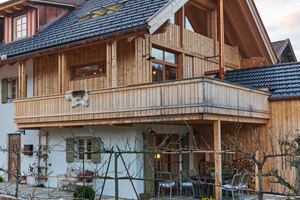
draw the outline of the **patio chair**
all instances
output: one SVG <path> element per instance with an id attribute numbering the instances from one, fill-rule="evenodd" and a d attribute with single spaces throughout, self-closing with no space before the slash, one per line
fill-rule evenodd
<path id="1" fill-rule="evenodd" d="M 233 174 L 233 170 L 231 169 L 222 169 L 222 175 L 224 175 Z M 223 180 L 222 183 L 223 184 L 229 184 L 231 181 L 231 179 L 227 180 Z"/>
<path id="2" fill-rule="evenodd" d="M 171 173 L 169 172 L 157 172 L 158 178 L 159 179 L 163 180 L 159 182 L 158 187 L 158 196 L 159 198 L 161 187 L 163 190 L 163 194 L 164 192 L 164 188 L 169 188 L 170 190 L 170 199 L 172 195 L 172 189 L 176 184 L 176 183 L 173 179 L 172 181 Z M 177 196 L 178 194 L 178 185 L 177 187 Z"/>
<path id="3" fill-rule="evenodd" d="M 239 189 L 240 184 L 241 174 L 238 174 L 234 175 L 234 176 L 232 180 L 232 183 L 230 184 L 221 185 L 223 186 L 222 189 L 225 190 L 226 190 L 226 197 L 228 196 L 229 198 L 229 196 L 228 192 L 230 191 L 232 192 L 232 196 L 233 200 L 234 200 L 234 192 L 238 190 L 238 191 L 239 191 L 239 200 L 240 198 L 240 191 L 238 189 Z"/>
<path id="4" fill-rule="evenodd" d="M 188 180 L 187 174 L 185 170 L 181 171 L 179 171 L 179 175 L 180 191 L 180 197 L 182 193 L 182 189 L 185 188 L 192 188 L 193 193 L 193 197 L 195 197 L 195 193 L 194 189 L 195 185 L 195 182 L 189 179 Z M 186 191 L 187 193 L 187 190 Z"/>
<path id="5" fill-rule="evenodd" d="M 198 187 L 200 194 L 200 195 L 204 195 L 203 187 L 204 183 L 202 183 L 198 182 L 199 189 Z M 189 169 L 188 172 L 189 170 L 189 175 L 192 176 L 198 176 L 198 174 L 197 174 L 195 169 Z M 200 179 L 200 176 L 198 181 L 202 181 Z"/>
<path id="6" fill-rule="evenodd" d="M 196 170 L 194 169 L 189 169 L 188 172 L 189 170 L 189 175 L 192 176 L 197 176 Z"/>
<path id="7" fill-rule="evenodd" d="M 243 189 L 248 189 L 248 182 L 250 178 L 250 174 L 249 173 L 245 173 L 242 178 L 241 181 L 241 183 L 239 185 L 239 189 Z M 242 191 L 242 195 L 244 198 L 243 191 L 243 190 Z M 249 198 L 249 191 L 247 191 L 248 195 Z"/>

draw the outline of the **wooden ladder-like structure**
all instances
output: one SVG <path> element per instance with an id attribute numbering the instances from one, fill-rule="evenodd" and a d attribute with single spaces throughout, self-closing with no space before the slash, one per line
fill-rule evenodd
<path id="1" fill-rule="evenodd" d="M 39 183 L 40 180 L 45 180 L 46 183 L 47 179 L 47 173 L 48 165 L 47 161 L 48 155 L 48 132 L 44 133 L 39 132 L 39 134 L 37 135 L 39 138 L 38 151 L 37 158 L 38 156 L 38 165 L 36 166 L 38 170 L 38 175 L 37 179 Z M 42 138 L 45 137 L 45 144 L 43 144 L 43 142 Z"/>

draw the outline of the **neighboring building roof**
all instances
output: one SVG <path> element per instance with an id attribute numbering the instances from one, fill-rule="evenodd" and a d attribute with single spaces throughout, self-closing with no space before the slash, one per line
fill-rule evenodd
<path id="1" fill-rule="evenodd" d="M 297 62 L 297 59 L 294 52 L 293 48 L 289 39 L 288 39 L 280 41 L 272 42 L 272 45 L 276 54 L 278 58 L 280 63 L 282 63 L 285 61 L 282 61 L 281 57 L 284 53 L 284 55 L 288 60 L 288 62 Z"/>
<path id="2" fill-rule="evenodd" d="M 25 39 L 12 42 L 0 46 L 0 55 L 7 54 L 7 57 L 12 57 L 21 54 L 48 48 L 73 42 L 98 36 L 105 35 L 116 32 L 119 32 L 147 25 L 147 21 L 152 18 L 154 14 L 155 14 L 167 4 L 171 0 L 129 0 L 119 11 L 112 13 L 78 22 L 78 18 L 82 17 L 88 14 L 93 10 L 98 8 L 103 7 L 117 3 L 122 1 L 114 0 L 87 0 L 84 4 L 68 14 L 46 29 L 38 33 L 31 37 Z"/>
<path id="3" fill-rule="evenodd" d="M 260 67 L 255 67 L 236 70 L 228 71 L 226 73 L 224 80 L 238 84 L 250 87 L 269 87 L 272 92 L 271 98 L 292 97 L 296 97 L 300 96 L 300 63 L 290 63 L 288 64 L 282 64 Z"/>

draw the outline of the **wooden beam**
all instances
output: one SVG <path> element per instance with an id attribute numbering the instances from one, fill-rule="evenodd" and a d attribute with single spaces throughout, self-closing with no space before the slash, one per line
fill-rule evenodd
<path id="1" fill-rule="evenodd" d="M 58 54 L 58 93 L 61 94 L 62 92 L 62 76 L 63 72 L 62 61 L 62 54 L 60 51 Z"/>
<path id="2" fill-rule="evenodd" d="M 112 57 L 111 61 L 112 69 L 112 87 L 117 87 L 118 85 L 118 77 L 117 60 L 117 41 L 113 41 L 112 44 Z"/>
<path id="3" fill-rule="evenodd" d="M 180 8 L 175 14 L 175 24 L 179 26 L 180 26 L 180 47 L 184 48 L 184 37 L 185 33 L 184 35 L 185 29 L 185 8 L 184 6 Z"/>
<path id="4" fill-rule="evenodd" d="M 11 8 L 7 8 L 6 7 L 5 12 L 10 14 L 12 13 L 15 13 L 15 9 L 12 7 Z"/>
<path id="5" fill-rule="evenodd" d="M 217 153 L 214 153 L 215 169 L 215 184 L 218 185 L 222 184 L 222 164 L 221 155 L 220 155 L 216 152 L 220 152 L 221 150 L 221 122 L 219 119 L 218 121 L 214 121 L 214 151 Z M 221 200 L 222 198 L 222 188 L 220 187 L 215 187 L 215 199 L 217 200 Z"/>
<path id="6" fill-rule="evenodd" d="M 224 44 L 225 40 L 224 33 L 224 2 L 223 0 L 219 0 L 218 2 L 219 20 L 219 55 L 219 61 L 220 79 L 222 80 L 224 79 L 225 71 L 225 65 Z"/>
<path id="7" fill-rule="evenodd" d="M 256 35 L 255 35 L 253 27 L 252 28 L 251 23 L 249 19 L 246 14 L 247 12 L 244 7 L 243 4 L 242 6 L 240 0 L 236 0 L 236 2 L 241 11 L 242 14 L 246 22 L 247 23 L 245 23 L 250 31 L 251 34 L 255 41 L 255 44 L 262 56 L 263 56 L 263 51 L 261 45 L 265 45 L 263 44 L 265 43 L 258 41 L 258 37 L 261 37 Z"/>
<path id="8" fill-rule="evenodd" d="M 213 2 L 210 0 L 191 0 L 189 3 L 193 5 L 198 7 L 199 8 L 207 10 L 217 10 L 217 5 Z"/>
<path id="9" fill-rule="evenodd" d="M 67 92 L 67 87 L 68 89 L 67 85 L 68 83 L 67 74 L 70 74 L 68 73 L 67 72 L 67 54 L 64 50 L 62 53 L 61 51 L 61 93 L 63 93 Z"/>
<path id="10" fill-rule="evenodd" d="M 170 23 L 170 19 L 168 19 L 165 23 L 158 28 L 153 34 L 157 34 L 164 33 L 166 32 L 167 28 L 168 27 Z"/>
<path id="11" fill-rule="evenodd" d="M 2 16 L 8 15 L 6 14 L 8 13 L 3 10 L 1 10 L 0 13 L 0 15 L 4 15 Z"/>
<path id="12" fill-rule="evenodd" d="M 217 49 L 218 43 L 217 39 L 218 35 L 218 30 L 217 25 L 218 27 L 217 19 L 218 21 L 218 15 L 217 10 L 215 10 L 211 12 L 211 38 L 213 39 L 214 45 L 214 52 L 213 56 L 217 56 L 218 54 Z"/>
<path id="13" fill-rule="evenodd" d="M 213 70 L 211 71 L 207 71 L 203 74 L 206 76 L 219 74 L 220 72 L 220 70 Z"/>
<path id="14" fill-rule="evenodd" d="M 81 129 L 84 127 L 82 126 L 59 126 L 59 128 L 64 129 L 71 129 L 69 128 L 74 129 Z"/>
<path id="15" fill-rule="evenodd" d="M 132 41 L 136 38 L 136 36 L 132 36 L 125 39 L 126 44 L 127 43 L 130 43 Z"/>
<path id="16" fill-rule="evenodd" d="M 25 98 L 26 96 L 26 62 L 24 61 L 19 61 L 19 98 Z"/>
<path id="17" fill-rule="evenodd" d="M 110 42 L 109 41 L 106 45 L 106 65 L 107 71 L 106 69 L 107 79 L 107 88 L 111 88 L 112 86 L 112 43 Z"/>
<path id="18" fill-rule="evenodd" d="M 15 5 L 14 8 L 16 10 L 21 11 L 19 10 L 24 10 L 24 5 L 20 4 L 19 5 Z"/>
<path id="19" fill-rule="evenodd" d="M 12 66 L 17 63 L 17 61 L 15 62 L 8 63 L 8 66 Z"/>
<path id="20" fill-rule="evenodd" d="M 245 68 L 252 67 L 261 66 L 265 61 L 265 57 L 257 57 L 259 58 L 254 58 L 241 60 L 241 68 Z"/>
<path id="21" fill-rule="evenodd" d="M 237 26 L 235 22 L 234 18 L 229 10 L 227 6 L 227 4 L 224 5 L 224 10 L 234 30 L 237 35 L 239 41 L 241 45 L 242 49 L 245 53 L 246 57 L 249 58 L 251 57 L 248 49 L 246 45 L 245 44 L 244 39 L 241 34 L 240 31 L 240 30 Z"/>

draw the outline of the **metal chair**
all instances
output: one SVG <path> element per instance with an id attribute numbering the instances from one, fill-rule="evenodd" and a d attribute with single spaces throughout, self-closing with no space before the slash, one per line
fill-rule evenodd
<path id="1" fill-rule="evenodd" d="M 250 174 L 249 173 L 245 173 L 242 178 L 241 181 L 241 183 L 239 185 L 239 189 L 241 189 L 242 191 L 242 195 L 244 199 L 243 190 L 243 189 L 248 189 L 248 182 L 250 178 Z M 249 191 L 247 191 L 248 195 L 249 198 Z"/>
<path id="2" fill-rule="evenodd" d="M 197 176 L 196 170 L 194 169 L 189 169 L 188 172 L 189 170 L 189 175 L 192 176 Z"/>
<path id="3" fill-rule="evenodd" d="M 234 175 L 234 176 L 232 180 L 232 182 L 233 183 L 229 184 L 222 185 L 222 189 L 225 190 L 226 190 L 226 197 L 228 194 L 228 198 L 229 196 L 228 192 L 231 191 L 232 193 L 233 200 L 234 200 L 234 192 L 238 190 L 238 192 L 239 190 L 239 200 L 240 198 L 240 190 L 237 189 L 239 189 L 240 184 L 241 174 L 238 174 Z"/>
<path id="4" fill-rule="evenodd" d="M 189 178 L 188 180 L 187 174 L 185 170 L 181 171 L 179 171 L 179 175 L 180 191 L 180 195 L 181 197 L 183 187 L 186 188 L 192 188 L 193 193 L 193 197 L 195 197 L 195 193 L 194 189 L 195 185 L 195 182 L 190 180 Z M 187 190 L 186 191 L 187 193 Z"/>
<path id="5" fill-rule="evenodd" d="M 161 188 L 169 188 L 170 190 L 170 199 L 172 195 L 172 189 L 174 185 L 175 187 L 176 183 L 176 182 L 172 180 L 171 173 L 169 172 L 157 172 L 158 178 L 158 179 L 162 179 L 161 180 L 158 185 L 159 185 L 158 188 L 158 196 L 159 198 Z M 177 188 L 177 196 L 178 194 L 178 186 Z M 164 194 L 164 189 L 163 192 Z"/>
<path id="6" fill-rule="evenodd" d="M 199 181 L 197 178 L 198 183 L 197 183 L 199 187 L 198 190 L 199 188 L 200 195 L 204 195 L 204 192 L 203 187 L 204 183 L 198 182 L 201 181 L 199 176 Z M 195 169 L 189 169 L 188 172 L 189 170 L 189 175 L 192 176 L 198 176 L 198 174 L 197 174 Z"/>

